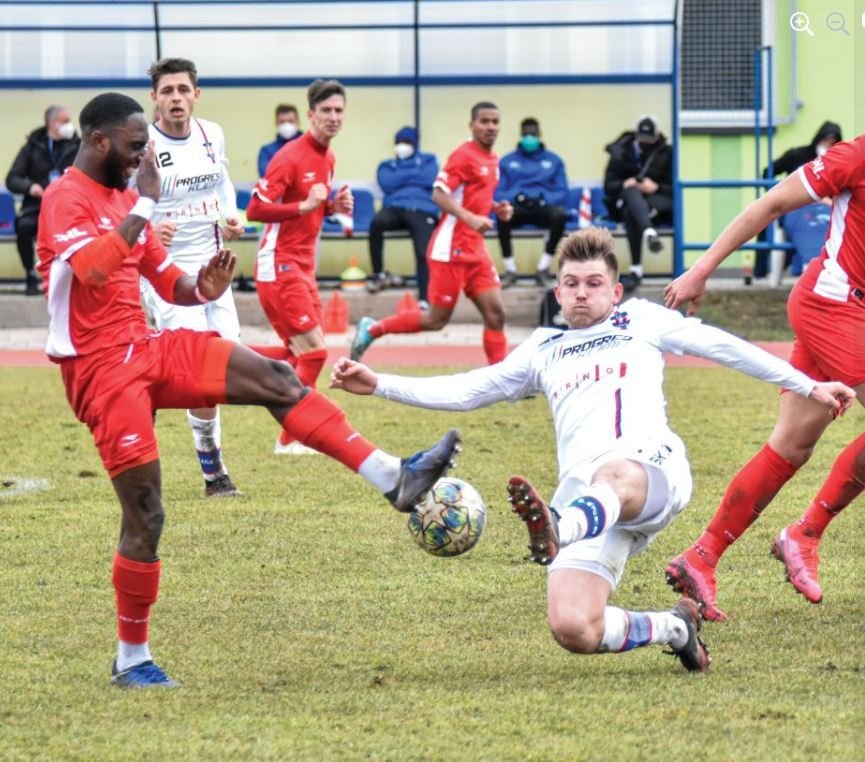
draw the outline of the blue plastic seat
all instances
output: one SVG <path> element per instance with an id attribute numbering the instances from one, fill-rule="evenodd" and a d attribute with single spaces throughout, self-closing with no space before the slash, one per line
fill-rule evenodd
<path id="1" fill-rule="evenodd" d="M 15 227 L 15 219 L 16 217 L 14 196 L 9 192 L 5 190 L 0 190 L 0 234 L 10 234 L 14 233 Z"/>

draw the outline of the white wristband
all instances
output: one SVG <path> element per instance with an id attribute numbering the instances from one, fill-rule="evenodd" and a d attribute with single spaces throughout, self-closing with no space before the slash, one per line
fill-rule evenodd
<path id="1" fill-rule="evenodd" d="M 201 292 L 197 285 L 194 290 L 194 294 L 196 298 L 200 303 L 205 304 L 209 303 L 211 300 L 207 299 Z"/>
<path id="2" fill-rule="evenodd" d="M 149 221 L 152 217 L 157 203 L 151 198 L 140 196 L 132 208 L 129 213 L 140 217 Z"/>

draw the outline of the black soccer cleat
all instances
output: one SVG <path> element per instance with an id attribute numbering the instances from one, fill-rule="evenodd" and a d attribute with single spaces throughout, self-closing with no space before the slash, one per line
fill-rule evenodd
<path id="1" fill-rule="evenodd" d="M 702 619 L 699 605 L 692 598 L 682 598 L 671 610 L 672 614 L 685 622 L 688 633 L 688 639 L 685 645 L 679 649 L 673 649 L 669 653 L 677 657 L 688 671 L 697 672 L 703 672 L 708 671 L 711 661 L 708 648 L 699 636 L 702 625 Z"/>
<path id="2" fill-rule="evenodd" d="M 222 474 L 211 480 L 205 480 L 205 497 L 231 497 L 242 496 L 243 493 L 237 488 L 227 474 Z"/>
<path id="3" fill-rule="evenodd" d="M 439 479 L 446 474 L 449 469 L 455 466 L 454 458 L 461 450 L 458 430 L 452 429 L 446 433 L 438 443 L 429 449 L 420 451 L 402 461 L 397 486 L 384 495 L 399 512 L 410 513 L 423 499 Z"/>

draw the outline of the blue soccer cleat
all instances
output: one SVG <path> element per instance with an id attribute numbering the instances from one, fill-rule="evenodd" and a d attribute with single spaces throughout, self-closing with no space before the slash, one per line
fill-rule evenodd
<path id="1" fill-rule="evenodd" d="M 111 684 L 118 687 L 128 689 L 157 688 L 171 688 L 180 687 L 179 683 L 169 678 L 161 668 L 152 661 L 146 661 L 122 671 L 117 671 L 116 660 L 112 668 Z"/>
<path id="2" fill-rule="evenodd" d="M 363 355 L 375 339 L 369 331 L 370 327 L 377 321 L 370 317 L 362 317 L 357 325 L 357 331 L 351 346 L 351 352 L 350 356 L 352 361 L 359 361 Z"/>
<path id="3" fill-rule="evenodd" d="M 448 469 L 454 466 L 454 457 L 461 450 L 458 430 L 452 429 L 446 433 L 438 443 L 427 450 L 420 451 L 402 461 L 397 486 L 385 495 L 399 512 L 411 512 L 430 490 L 439 479 L 447 473 Z"/>

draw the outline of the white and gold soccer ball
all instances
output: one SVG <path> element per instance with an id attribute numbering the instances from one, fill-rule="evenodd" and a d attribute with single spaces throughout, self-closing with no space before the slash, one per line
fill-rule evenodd
<path id="1" fill-rule="evenodd" d="M 452 477 L 443 477 L 437 481 L 433 488 L 409 515 L 408 528 L 418 545 L 433 556 L 452 557 L 466 552 L 475 546 L 483 532 L 486 521 L 487 508 L 483 499 L 474 487 L 466 481 Z"/>

